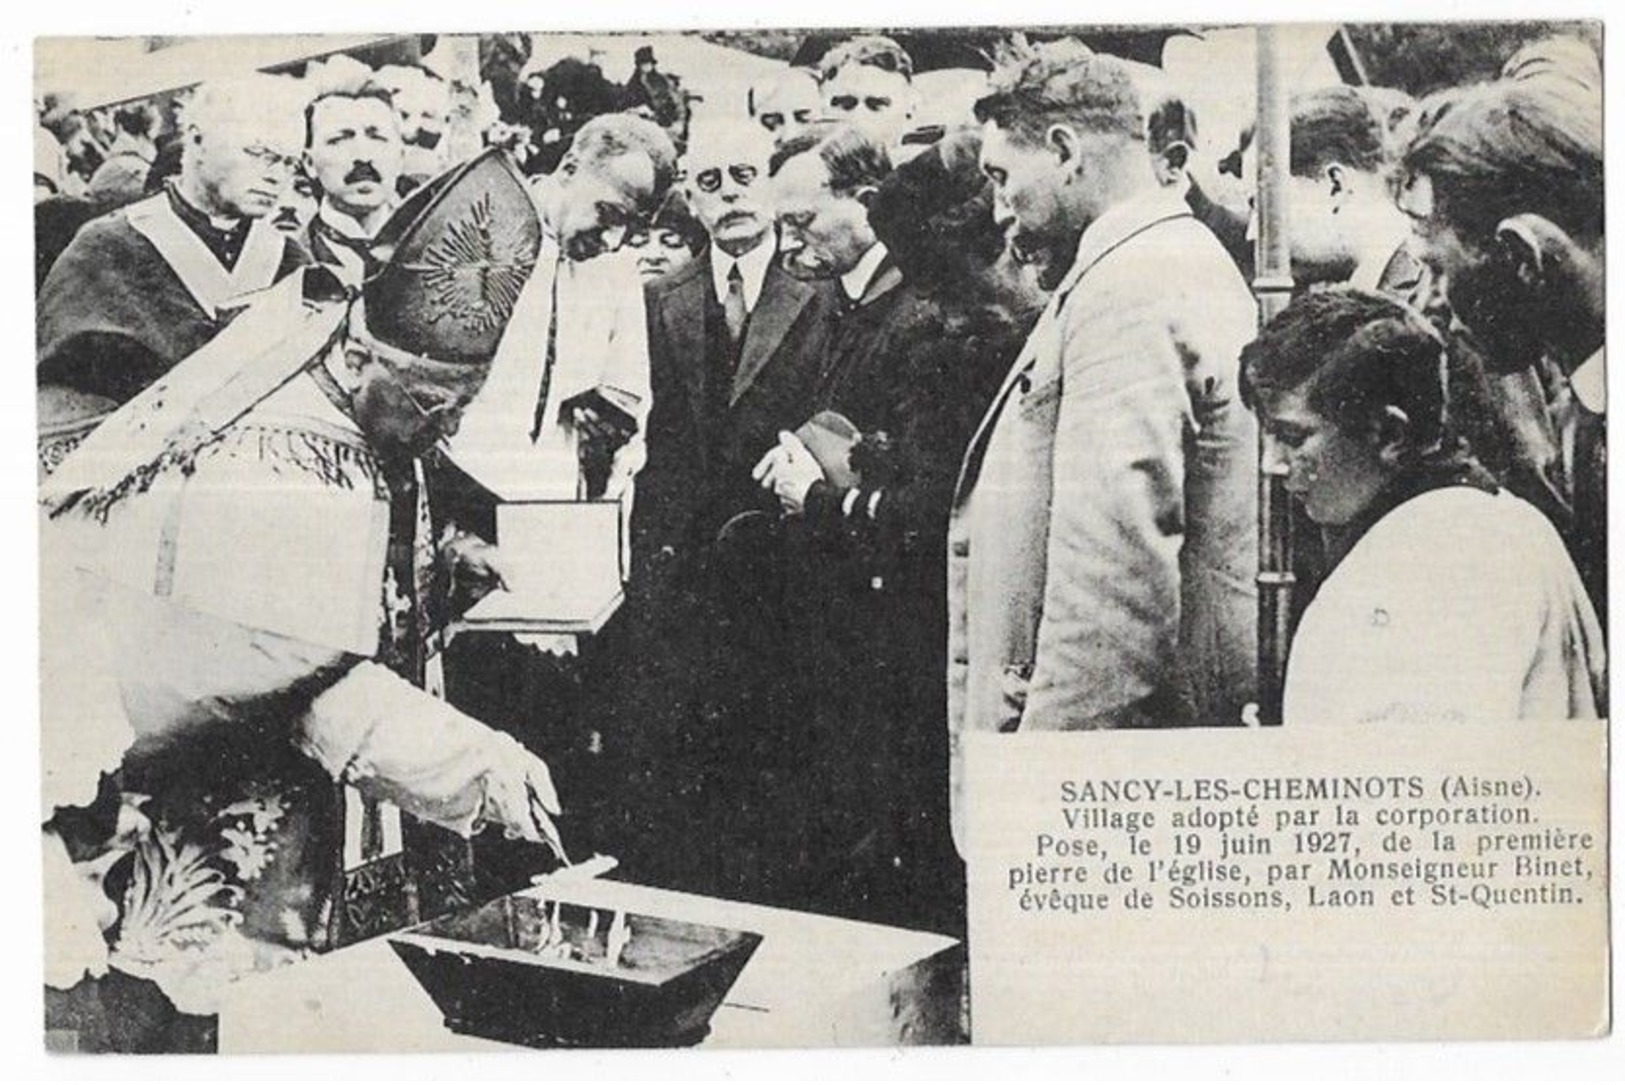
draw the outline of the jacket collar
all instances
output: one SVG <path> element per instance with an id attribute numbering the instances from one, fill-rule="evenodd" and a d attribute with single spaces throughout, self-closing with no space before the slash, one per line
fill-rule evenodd
<path id="1" fill-rule="evenodd" d="M 883 269 L 889 265 L 889 254 L 885 245 L 877 240 L 851 269 L 839 277 L 839 283 L 843 293 L 849 302 L 861 305 L 872 299 L 882 286 Z"/>
<path id="2" fill-rule="evenodd" d="M 1385 292 L 1393 296 L 1409 295 L 1418 289 L 1424 274 L 1424 265 L 1411 250 L 1409 232 L 1403 222 L 1392 226 L 1386 234 L 1367 246 L 1348 281 L 1351 287 L 1376 292 Z"/>
<path id="3" fill-rule="evenodd" d="M 1081 235 L 1073 264 L 1055 292 L 1056 296 L 1063 296 L 1075 286 L 1082 275 L 1104 256 L 1130 238 L 1150 226 L 1173 217 L 1191 217 L 1190 208 L 1179 194 L 1169 189 L 1156 188 L 1132 197 L 1113 206 L 1093 221 Z"/>
<path id="4" fill-rule="evenodd" d="M 1606 413 L 1606 383 L 1603 346 L 1599 348 L 1570 375 L 1570 386 L 1580 405 L 1591 414 L 1602 415 Z"/>
<path id="5" fill-rule="evenodd" d="M 329 200 L 324 200 L 318 209 L 316 219 L 330 232 L 344 238 L 369 243 L 373 240 L 374 232 L 369 232 L 358 219 L 340 210 Z"/>
<path id="6" fill-rule="evenodd" d="M 712 244 L 708 253 L 713 289 L 718 303 L 724 303 L 728 292 L 728 272 L 736 263 L 740 270 L 747 312 L 754 311 L 770 266 L 774 263 L 777 247 L 773 232 L 769 231 L 755 247 L 737 257 L 729 256 Z"/>

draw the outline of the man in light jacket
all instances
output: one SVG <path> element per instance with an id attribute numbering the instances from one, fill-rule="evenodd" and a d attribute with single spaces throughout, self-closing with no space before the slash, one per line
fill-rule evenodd
<path id="1" fill-rule="evenodd" d="M 1144 106 L 1125 65 L 1069 41 L 1029 48 L 1004 67 L 976 109 L 984 131 L 982 165 L 996 186 L 996 210 L 1019 250 L 1053 252 L 1061 244 L 1077 254 L 968 448 L 954 502 L 950 531 L 949 690 L 956 838 L 964 848 L 963 746 L 965 733 L 1233 723 L 1252 694 L 1255 644 L 1255 426 L 1237 397 L 1237 356 L 1254 329 L 1253 299 L 1217 240 L 1157 178 L 1144 142 Z"/>

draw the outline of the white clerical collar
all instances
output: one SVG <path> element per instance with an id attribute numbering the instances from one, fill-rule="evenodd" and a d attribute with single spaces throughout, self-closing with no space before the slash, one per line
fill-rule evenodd
<path id="1" fill-rule="evenodd" d="M 757 245 L 738 257 L 729 256 L 712 243 L 710 254 L 711 275 L 716 296 L 720 304 L 725 302 L 728 290 L 728 278 L 731 268 L 737 263 L 742 281 L 746 311 L 754 311 L 776 251 L 776 244 L 772 231 L 768 231 Z"/>
<path id="2" fill-rule="evenodd" d="M 228 233 L 241 225 L 243 219 L 239 217 L 214 215 L 203 208 L 183 192 L 177 182 L 170 185 L 170 190 L 174 195 L 187 209 L 203 218 L 216 229 Z"/>
<path id="3" fill-rule="evenodd" d="M 887 256 L 887 250 L 884 244 L 876 241 L 852 269 L 840 277 L 841 285 L 846 296 L 853 301 L 858 301 L 863 297 L 880 266 Z"/>
<path id="4" fill-rule="evenodd" d="M 329 199 L 324 199 L 318 210 L 318 215 L 339 234 L 346 237 L 370 241 L 374 236 L 375 231 L 370 231 L 355 217 L 338 209 Z"/>
<path id="5" fill-rule="evenodd" d="M 1600 347 L 1570 375 L 1570 386 L 1577 400 L 1584 409 L 1594 415 L 1606 415 L 1605 347 Z"/>

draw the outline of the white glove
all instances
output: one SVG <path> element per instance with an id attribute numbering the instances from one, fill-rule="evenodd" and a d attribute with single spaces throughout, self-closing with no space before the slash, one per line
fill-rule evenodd
<path id="1" fill-rule="evenodd" d="M 823 469 L 800 439 L 788 431 L 780 431 L 779 444 L 762 457 L 753 470 L 753 478 L 777 496 L 786 512 L 797 515 L 803 511 L 807 495 L 815 482 L 823 478 Z"/>
<path id="2" fill-rule="evenodd" d="M 483 821 L 503 825 L 508 836 L 548 845 L 565 865 L 570 865 L 552 816 L 560 813 L 560 803 L 547 765 L 508 735 L 491 732 L 493 766 L 486 778 Z"/>
<path id="3" fill-rule="evenodd" d="M 301 724 L 298 745 L 331 774 L 422 819 L 469 836 L 488 823 L 500 824 L 510 835 L 550 846 L 565 858 L 553 818 L 561 808 L 547 765 L 511 739 L 414 687 L 380 665 L 368 662 L 357 665 L 346 677 L 315 699 Z"/>
<path id="4" fill-rule="evenodd" d="M 490 588 L 507 588 L 510 560 L 500 547 L 469 533 L 460 532 L 452 534 L 441 546 L 441 557 L 447 564 L 453 576 L 459 579 L 471 580 Z"/>

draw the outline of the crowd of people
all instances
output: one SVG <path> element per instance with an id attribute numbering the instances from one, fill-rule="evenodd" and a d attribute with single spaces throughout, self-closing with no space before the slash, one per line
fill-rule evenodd
<path id="1" fill-rule="evenodd" d="M 285 79 L 280 99 L 311 97 L 323 88 L 370 82 L 387 95 L 399 114 L 399 137 L 406 147 L 395 196 L 434 177 L 479 146 L 498 145 L 506 148 L 527 176 L 553 172 L 580 127 L 595 116 L 622 111 L 656 121 L 679 143 L 683 141 L 693 103 L 679 76 L 662 71 L 650 44 L 636 49 L 632 72 L 623 85 L 610 80 L 597 56 L 565 57 L 545 66 L 533 57 L 530 35 L 485 35 L 480 38 L 480 85 L 472 88 L 424 60 L 373 67 L 342 53 L 302 63 L 303 75 Z M 36 261 L 39 279 L 81 223 L 158 191 L 178 175 L 183 131 L 177 120 L 195 87 L 102 107 L 80 110 L 68 95 L 48 94 L 36 103 L 35 194 L 41 239 Z M 274 222 L 293 235 L 306 227 L 314 211 L 320 183 L 309 163 L 297 156 L 293 180 L 283 189 Z M 457 129 L 468 129 L 475 146 L 457 138 Z"/>
<path id="2" fill-rule="evenodd" d="M 646 47 L 631 82 L 581 115 L 486 127 L 487 148 L 458 160 L 431 80 L 334 60 L 303 78 L 252 76 L 197 88 L 168 127 L 149 102 L 115 109 L 79 217 L 41 216 L 38 357 L 46 544 L 116 586 L 94 597 L 113 643 L 93 656 L 84 624 L 46 622 L 47 860 L 92 889 L 90 950 L 63 951 L 50 1013 L 102 1046 L 197 1043 L 218 957 L 240 970 L 322 950 L 473 899 L 537 868 L 539 851 L 614 853 L 634 880 L 904 926 L 964 933 L 964 744 L 969 733 L 1241 725 L 1257 707 L 1258 472 L 1279 476 L 1308 528 L 1300 533 L 1283 725 L 1591 718 L 1606 712 L 1601 65 L 1588 43 L 1560 38 L 1521 49 L 1498 79 L 1413 100 L 1392 89 L 1328 86 L 1293 96 L 1287 205 L 1295 297 L 1261 330 L 1252 292 L 1256 148 L 1204 144 L 1190 103 L 1158 71 L 1063 40 L 1002 48 L 972 117 L 923 125 L 908 51 L 870 34 L 836 44 L 815 69 L 786 68 L 694 121 Z M 436 639 L 447 619 L 508 576 L 493 504 L 514 496 L 618 502 L 629 528 L 626 603 L 594 637 Z M 494 82 L 509 110 L 537 109 L 585 60 Z M 186 914 L 165 916 L 152 873 L 167 861 L 202 879 Z M 112 1019 L 145 981 L 167 1000 L 137 1038 Z M 52 696 L 53 665 L 104 677 Z M 62 168 L 38 165 L 36 194 L 61 201 Z M 527 843 L 458 844 L 487 824 Z"/>

